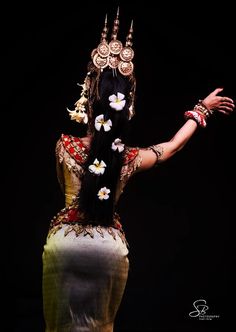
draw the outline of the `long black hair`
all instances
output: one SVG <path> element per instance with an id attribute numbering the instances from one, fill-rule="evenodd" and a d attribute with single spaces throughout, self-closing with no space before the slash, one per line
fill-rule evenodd
<path id="1" fill-rule="evenodd" d="M 80 194 L 79 195 L 79 210 L 83 215 L 85 219 L 94 224 L 107 225 L 111 224 L 113 219 L 115 198 L 117 185 L 119 178 L 123 161 L 123 152 L 119 153 L 119 150 L 114 151 L 111 147 L 114 140 L 118 138 L 123 140 L 125 135 L 129 120 L 130 108 L 133 98 L 132 92 L 134 87 L 135 80 L 124 76 L 117 72 L 116 74 L 110 69 L 105 69 L 96 80 L 97 85 L 93 90 L 94 92 L 90 99 L 93 103 L 89 106 L 92 108 L 90 123 L 90 131 L 92 134 L 88 157 L 84 166 L 84 174 L 82 178 Z M 118 111 L 110 107 L 109 97 L 113 94 L 117 95 L 117 93 L 122 93 L 126 102 L 124 108 Z M 105 131 L 103 125 L 100 130 L 96 130 L 95 125 L 95 120 L 97 116 L 103 114 L 104 116 L 104 121 L 111 120 L 112 123 L 111 130 Z M 104 174 L 98 175 L 91 173 L 89 166 L 93 164 L 96 158 L 99 162 L 103 161 L 106 165 Z M 98 193 L 102 187 L 107 187 L 110 191 L 108 199 L 99 200 Z"/>

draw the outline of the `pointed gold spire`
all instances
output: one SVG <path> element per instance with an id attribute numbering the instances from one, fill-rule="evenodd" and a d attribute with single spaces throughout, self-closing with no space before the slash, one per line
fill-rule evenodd
<path id="1" fill-rule="evenodd" d="M 132 43 L 133 31 L 133 21 L 132 19 L 129 31 L 126 38 L 126 46 L 132 47 L 133 41 Z"/>
<path id="2" fill-rule="evenodd" d="M 107 24 L 107 15 L 106 13 L 105 20 L 103 30 L 101 34 L 101 42 L 107 41 L 106 40 L 108 31 Z"/>
<path id="3" fill-rule="evenodd" d="M 117 9 L 116 17 L 114 21 L 112 33 L 112 37 L 111 35 L 112 40 L 116 40 L 117 38 L 117 36 L 119 28 L 119 6 Z"/>
<path id="4" fill-rule="evenodd" d="M 126 38 L 126 42 L 125 47 L 123 47 L 119 55 L 122 61 L 119 63 L 118 68 L 121 73 L 126 76 L 131 75 L 134 69 L 134 64 L 133 66 L 132 60 L 134 56 L 134 52 L 132 48 L 132 44 L 133 26 L 133 21 L 132 19 L 129 31 Z"/>
<path id="5" fill-rule="evenodd" d="M 108 63 L 108 58 L 110 51 L 109 46 L 107 42 L 107 34 L 108 30 L 107 25 L 107 15 L 106 13 L 105 20 L 103 30 L 101 34 L 101 38 L 100 43 L 97 48 L 98 49 L 93 50 L 91 56 L 93 60 L 94 65 L 99 68 L 103 68 L 107 67 Z"/>

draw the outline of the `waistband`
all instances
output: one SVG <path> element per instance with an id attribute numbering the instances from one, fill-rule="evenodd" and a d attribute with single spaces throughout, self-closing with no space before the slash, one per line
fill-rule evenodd
<path id="1" fill-rule="evenodd" d="M 104 232 L 108 232 L 116 240 L 117 233 L 123 242 L 127 243 L 120 219 L 119 213 L 114 213 L 113 218 L 113 224 L 108 226 L 93 224 L 94 223 L 85 222 L 81 217 L 79 213 L 78 208 L 73 205 L 64 208 L 59 211 L 51 220 L 49 229 L 48 236 L 49 237 L 54 234 L 59 230 L 62 229 L 63 225 L 68 225 L 65 229 L 64 235 L 66 236 L 71 232 L 75 232 L 75 235 L 78 236 L 82 233 L 84 236 L 89 235 L 92 239 L 94 236 L 94 231 L 98 232 L 104 238 Z M 115 233 L 114 229 L 118 230 Z"/>

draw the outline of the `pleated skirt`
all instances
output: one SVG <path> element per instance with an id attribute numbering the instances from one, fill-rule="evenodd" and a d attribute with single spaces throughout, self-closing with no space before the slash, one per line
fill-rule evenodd
<path id="1" fill-rule="evenodd" d="M 65 225 L 62 228 L 48 238 L 44 247 L 43 256 L 43 295 L 44 315 L 46 327 L 46 332 L 112 332 L 116 315 L 122 299 L 128 275 L 129 263 L 128 256 L 128 249 L 126 244 L 119 235 L 119 231 L 114 228 L 115 238 L 104 228 L 103 231 L 103 236 L 94 229 L 93 236 L 81 234 L 77 236 L 73 231 L 65 236 Z"/>

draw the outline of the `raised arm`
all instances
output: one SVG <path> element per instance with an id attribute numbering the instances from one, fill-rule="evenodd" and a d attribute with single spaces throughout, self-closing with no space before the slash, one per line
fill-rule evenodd
<path id="1" fill-rule="evenodd" d="M 165 142 L 155 145 L 149 147 L 145 149 L 140 149 L 140 155 L 142 158 L 142 163 L 139 169 L 140 171 L 148 169 L 152 167 L 157 163 L 163 162 L 167 160 L 171 157 L 177 152 L 181 150 L 189 140 L 196 130 L 199 125 L 203 127 L 206 125 L 206 121 L 209 116 L 215 111 L 217 111 L 229 115 L 233 110 L 235 106 L 234 101 L 230 98 L 216 95 L 224 89 L 220 88 L 217 88 L 204 99 L 199 105 L 195 106 L 194 110 L 190 112 L 186 112 L 185 115 L 187 121 L 185 123 L 169 141 Z"/>

